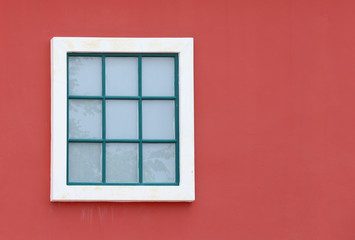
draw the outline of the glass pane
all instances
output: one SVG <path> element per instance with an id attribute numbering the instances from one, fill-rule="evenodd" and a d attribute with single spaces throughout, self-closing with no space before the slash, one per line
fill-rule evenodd
<path id="1" fill-rule="evenodd" d="M 69 100 L 69 138 L 85 138 L 85 139 L 89 138 L 93 138 L 100 139 L 102 135 L 102 107 L 101 100 Z"/>
<path id="2" fill-rule="evenodd" d="M 111 96 L 115 95 L 120 96 L 138 96 L 138 58 L 126 57 L 107 57 L 105 61 L 106 65 L 106 95 Z"/>
<path id="3" fill-rule="evenodd" d="M 142 57 L 142 92 L 143 96 L 174 96 L 174 58 L 170 57 Z"/>
<path id="4" fill-rule="evenodd" d="M 134 143 L 106 143 L 106 182 L 115 183 L 138 183 L 138 144 Z"/>
<path id="5" fill-rule="evenodd" d="M 147 143 L 143 143 L 143 182 L 148 183 L 170 183 L 175 182 L 175 144 Z"/>
<path id="6" fill-rule="evenodd" d="M 143 102 L 143 121 L 142 119 L 143 125 L 143 139 L 175 139 L 175 120 L 174 105 L 174 101 L 168 100 L 147 100 Z"/>
<path id="7" fill-rule="evenodd" d="M 100 57 L 69 57 L 69 95 L 74 95 L 97 96 L 102 96 L 102 61 Z"/>
<path id="8" fill-rule="evenodd" d="M 137 131 L 138 119 L 138 105 L 136 100 L 106 100 L 106 138 L 113 139 L 137 139 L 137 135 L 138 129 Z"/>
<path id="9" fill-rule="evenodd" d="M 69 182 L 101 182 L 102 174 L 102 154 L 101 143 L 69 143 Z"/>

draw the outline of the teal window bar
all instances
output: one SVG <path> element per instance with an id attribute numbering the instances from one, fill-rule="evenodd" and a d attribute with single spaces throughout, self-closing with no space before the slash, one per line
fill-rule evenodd
<path id="1" fill-rule="evenodd" d="M 67 78 L 68 82 L 67 87 L 67 173 L 67 185 L 151 185 L 153 186 L 160 185 L 164 186 L 169 185 L 179 185 L 179 97 L 178 54 L 168 53 L 67 53 Z M 142 59 L 146 57 L 153 58 L 157 57 L 161 58 L 168 57 L 174 59 L 174 92 L 173 96 L 167 96 L 159 95 L 147 96 L 143 95 L 142 70 Z M 138 66 L 137 70 L 138 76 L 138 84 L 137 95 L 128 96 L 110 95 L 106 94 L 106 58 L 117 58 L 134 57 L 138 59 Z M 137 181 L 127 182 L 113 182 L 107 181 L 107 159 L 106 148 L 109 143 L 129 143 L 137 144 L 138 148 Z M 69 59 L 72 57 L 90 57 L 101 58 L 101 85 L 102 89 L 101 94 L 87 95 L 80 95 L 70 94 L 69 88 L 70 84 L 70 74 Z M 147 101 L 172 101 L 174 106 L 174 138 L 170 139 L 147 139 L 143 138 L 143 104 Z M 96 181 L 74 181 L 70 180 L 70 143 L 92 143 L 101 144 L 101 168 L 100 179 Z M 138 115 L 137 130 L 137 138 L 133 139 L 119 139 L 107 137 L 107 100 L 121 100 L 137 102 Z M 70 119 L 69 102 L 75 100 L 84 100 L 94 102 L 101 101 L 102 104 L 101 109 L 101 138 L 88 137 L 74 138 L 70 137 L 69 130 L 72 123 L 68 120 Z M 143 148 L 144 144 L 173 144 L 175 157 L 174 161 L 174 181 L 164 182 L 153 182 L 145 181 L 143 174 L 144 168 L 143 154 L 144 150 Z"/>

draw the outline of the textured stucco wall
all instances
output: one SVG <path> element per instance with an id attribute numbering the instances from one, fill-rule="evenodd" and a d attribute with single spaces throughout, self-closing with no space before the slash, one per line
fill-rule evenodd
<path id="1" fill-rule="evenodd" d="M 354 222 L 355 218 L 355 126 L 355 43 L 355 28 L 354 1 L 338 0 L 181 0 L 177 1 L 163 0 L 79 0 L 33 1 L 1 0 L 0 5 L 0 122 L 2 127 L 0 137 L 0 239 L 88 239 L 198 239 L 283 240 L 355 240 Z M 195 37 L 195 126 L 196 148 L 196 201 L 192 203 L 49 203 L 50 169 L 50 40 L 53 36 L 108 37 Z"/>

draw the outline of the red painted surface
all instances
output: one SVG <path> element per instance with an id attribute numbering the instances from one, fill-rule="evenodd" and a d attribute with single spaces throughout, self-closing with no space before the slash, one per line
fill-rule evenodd
<path id="1" fill-rule="evenodd" d="M 193 239 L 288 240 L 355 240 L 355 43 L 355 2 L 342 0 L 231 0 L 227 1 L 185 0 L 137 0 L 81 0 L 33 1 L 1 0 L 0 5 L 0 110 L 1 114 L 0 155 L 0 239 L 59 239 Z M 54 36 L 152 37 L 195 37 L 195 109 L 196 139 L 196 201 L 192 203 L 50 203 L 50 39 Z"/>

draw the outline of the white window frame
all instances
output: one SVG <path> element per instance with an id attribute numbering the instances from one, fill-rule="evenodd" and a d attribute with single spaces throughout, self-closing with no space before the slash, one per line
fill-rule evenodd
<path id="1" fill-rule="evenodd" d="M 51 41 L 51 188 L 50 201 L 195 201 L 194 149 L 194 93 L 193 62 L 193 38 L 98 38 L 64 37 L 53 37 Z M 178 186 L 97 186 L 89 185 L 85 186 L 67 185 L 67 160 L 67 104 L 67 56 L 69 52 L 90 53 L 177 53 L 179 57 L 179 123 L 180 149 L 179 156 L 180 182 Z"/>

